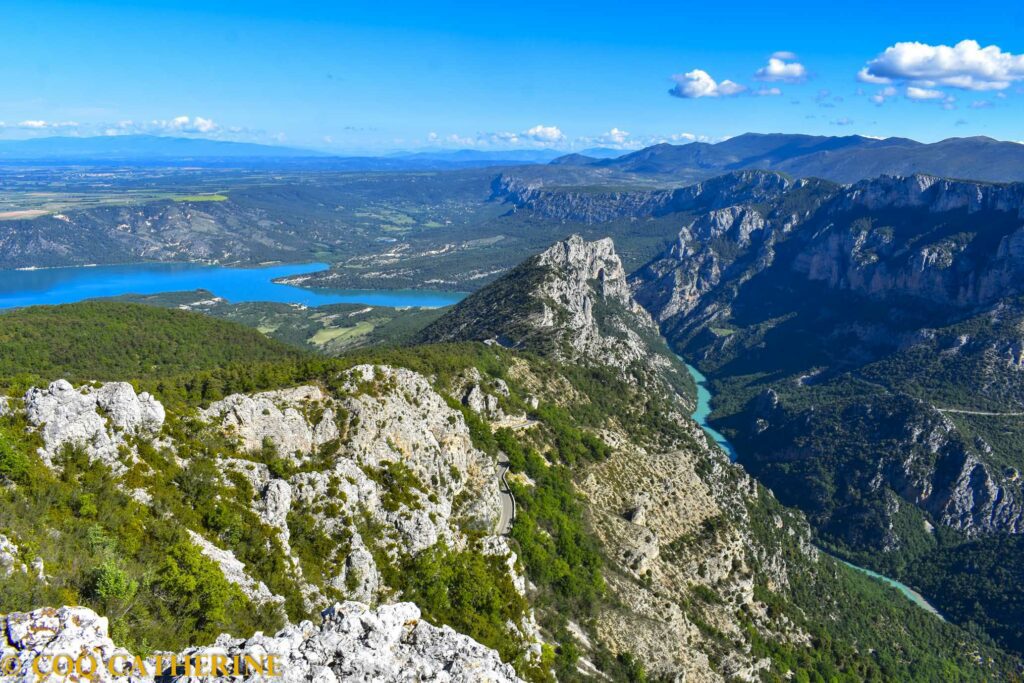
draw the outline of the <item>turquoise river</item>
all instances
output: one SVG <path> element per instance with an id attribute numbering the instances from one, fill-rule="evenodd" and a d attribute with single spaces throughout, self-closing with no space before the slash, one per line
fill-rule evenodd
<path id="1" fill-rule="evenodd" d="M 706 377 L 698 370 L 690 364 L 685 364 L 697 386 L 697 405 L 692 417 L 704 430 L 713 441 L 734 461 L 738 459 L 738 453 L 725 436 L 710 426 L 708 422 L 708 417 L 712 411 L 711 406 L 712 395 L 707 387 Z M 916 591 L 902 583 L 873 571 L 850 563 L 837 557 L 836 559 L 851 568 L 892 586 L 917 605 L 942 619 L 941 614 Z"/>

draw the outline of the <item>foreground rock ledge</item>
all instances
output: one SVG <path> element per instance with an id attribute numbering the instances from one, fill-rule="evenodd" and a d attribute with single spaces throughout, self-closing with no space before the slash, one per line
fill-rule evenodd
<path id="1" fill-rule="evenodd" d="M 258 633 L 246 640 L 223 635 L 211 646 L 190 648 L 180 655 L 199 657 L 247 655 L 264 661 L 267 655 L 275 655 L 277 675 L 272 678 L 264 675 L 184 677 L 160 677 L 160 681 L 236 681 L 318 682 L 363 681 L 386 682 L 429 681 L 459 683 L 498 683 L 520 681 L 511 665 L 502 663 L 496 652 L 447 626 L 437 627 L 422 620 L 419 609 L 411 602 L 385 605 L 373 610 L 361 603 L 347 602 L 333 605 L 322 613 L 323 621 L 319 627 L 308 621 L 288 626 L 272 637 Z M 131 670 L 132 655 L 112 642 L 108 635 L 108 621 L 85 607 L 60 607 L 1 616 L 4 633 L 0 655 L 6 666 L 1 680 L 22 683 L 48 683 L 70 679 L 58 674 L 39 676 L 32 669 L 33 660 L 40 655 L 48 656 L 39 667 L 49 672 L 49 660 L 60 654 L 75 659 L 89 652 L 103 665 L 92 681 L 154 681 L 155 658 L 146 659 L 146 673 Z M 118 675 L 112 675 L 108 668 L 112 659 Z"/>

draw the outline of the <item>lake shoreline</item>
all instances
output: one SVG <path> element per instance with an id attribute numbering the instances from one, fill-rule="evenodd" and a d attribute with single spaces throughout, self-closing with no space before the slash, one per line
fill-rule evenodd
<path id="1" fill-rule="evenodd" d="M 182 262 L 149 262 L 132 264 L 64 267 L 32 270 L 0 270 L 0 310 L 40 305 L 62 304 L 129 295 L 150 295 L 203 289 L 232 303 L 243 303 L 259 301 L 302 304 L 310 307 L 340 303 L 350 303 L 393 308 L 413 307 L 438 308 L 454 304 L 463 299 L 467 293 L 419 289 L 338 289 L 304 286 L 275 282 L 279 279 L 322 272 L 330 267 L 324 262 L 311 262 L 240 267 Z"/>

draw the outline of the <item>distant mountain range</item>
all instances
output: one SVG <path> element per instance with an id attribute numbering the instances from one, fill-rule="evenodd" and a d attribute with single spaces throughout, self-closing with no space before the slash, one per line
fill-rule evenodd
<path id="1" fill-rule="evenodd" d="M 0 141 L 0 161 L 31 161 L 62 162 L 168 160 L 265 158 L 325 157 L 324 153 L 308 150 L 288 147 L 204 139 L 145 135 L 124 135 L 119 136 L 71 137 L 53 137 Z"/>
<path id="2" fill-rule="evenodd" d="M 561 152 L 545 149 L 499 150 L 444 150 L 396 153 L 384 156 L 345 156 L 301 148 L 193 138 L 139 135 L 84 137 L 52 137 L 21 140 L 0 140 L 0 164 L 92 165 L 97 164 L 229 166 L 309 168 L 321 170 L 371 170 L 375 171 L 467 168 L 500 165 L 544 164 L 560 156 Z M 605 150 L 594 150 L 594 157 L 600 157 Z"/>
<path id="3" fill-rule="evenodd" d="M 192 138 L 137 135 L 85 137 L 56 137 L 0 141 L 0 165 L 106 165 L 110 164 L 270 168 L 358 171 L 443 170 L 497 166 L 547 165 L 563 176 L 573 168 L 594 176 L 649 177 L 674 184 L 691 183 L 735 170 L 756 169 L 780 171 L 796 177 L 817 177 L 843 183 L 886 175 L 904 176 L 923 173 L 952 178 L 1001 182 L 1024 181 L 1024 145 L 983 137 L 953 138 L 930 144 L 903 138 L 877 139 L 854 135 L 841 137 L 749 133 L 718 143 L 659 144 L 629 153 L 609 148 L 593 148 L 566 155 L 551 149 L 481 150 L 440 150 L 397 152 L 384 156 L 346 156 L 299 148 Z"/>
<path id="4" fill-rule="evenodd" d="M 734 170 L 753 169 L 777 170 L 798 177 L 817 177 L 844 183 L 885 175 L 908 175 L 923 173 L 945 177 L 1002 182 L 1024 180 L 1024 145 L 983 137 L 953 138 L 929 144 L 903 138 L 877 139 L 854 135 L 841 137 L 747 133 L 716 144 L 696 142 L 683 145 L 659 144 L 615 158 L 601 159 L 579 154 L 566 155 L 551 162 L 555 165 L 589 167 L 643 175 L 663 175 L 677 177 L 681 180 L 698 180 Z"/>

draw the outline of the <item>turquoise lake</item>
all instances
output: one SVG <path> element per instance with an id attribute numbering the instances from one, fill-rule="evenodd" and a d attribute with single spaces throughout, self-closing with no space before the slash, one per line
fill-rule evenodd
<path id="1" fill-rule="evenodd" d="M 117 296 L 125 294 L 154 294 L 166 292 L 205 289 L 234 303 L 256 301 L 303 304 L 310 306 L 339 303 L 353 303 L 391 307 L 440 307 L 456 303 L 465 297 L 463 293 L 414 290 L 311 289 L 274 283 L 273 279 L 319 271 L 327 268 L 327 264 L 317 263 L 276 265 L 252 268 L 238 268 L 181 263 L 146 263 L 142 264 L 26 270 L 0 270 L 0 309 L 39 305 L 71 303 L 88 299 Z"/>
<path id="2" fill-rule="evenodd" d="M 711 412 L 711 402 L 712 396 L 706 385 L 706 377 L 690 364 L 686 364 L 687 369 L 697 385 L 697 406 L 692 417 L 712 439 L 733 461 L 737 461 L 738 453 L 727 438 L 708 424 L 708 418 Z M 922 595 L 900 582 L 873 571 L 850 563 L 837 557 L 835 559 L 847 566 L 895 588 L 902 594 L 920 607 L 942 619 L 941 615 Z"/>

